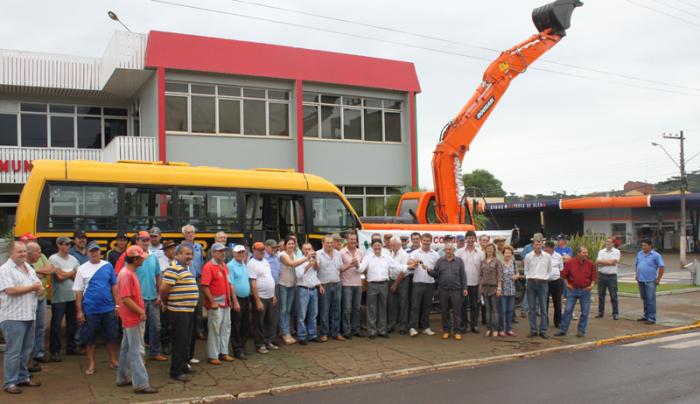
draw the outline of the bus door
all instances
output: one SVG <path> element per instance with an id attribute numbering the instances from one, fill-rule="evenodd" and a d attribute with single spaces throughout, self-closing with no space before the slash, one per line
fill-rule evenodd
<path id="1" fill-rule="evenodd" d="M 280 240 L 291 234 L 296 234 L 301 243 L 306 237 L 306 227 L 304 222 L 303 197 L 293 195 L 246 192 L 245 197 L 245 210 L 246 214 L 244 228 L 245 235 L 249 242 L 262 241 L 269 239 Z"/>

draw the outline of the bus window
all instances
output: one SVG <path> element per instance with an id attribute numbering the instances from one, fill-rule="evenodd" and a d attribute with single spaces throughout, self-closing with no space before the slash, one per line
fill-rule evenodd
<path id="1" fill-rule="evenodd" d="M 167 190 L 152 188 L 140 188 L 124 187 L 124 207 L 125 225 L 127 229 L 148 229 L 153 226 L 157 226 L 163 231 L 178 231 L 173 221 L 174 216 L 171 191 Z"/>
<path id="2" fill-rule="evenodd" d="M 247 230 L 258 231 L 262 231 L 263 225 L 263 221 L 262 217 L 263 207 L 262 198 L 260 198 L 258 194 L 254 194 L 246 193 L 245 196 L 245 207 L 246 212 L 245 221 L 246 221 L 245 226 Z"/>
<path id="3" fill-rule="evenodd" d="M 112 230 L 118 225 L 118 206 L 117 202 L 118 188 L 114 186 L 80 185 L 51 184 L 48 187 L 48 215 L 45 211 L 39 214 L 47 230 L 69 230 L 82 229 L 86 231 Z"/>
<path id="4" fill-rule="evenodd" d="M 291 234 L 297 235 L 301 241 L 306 233 L 304 223 L 304 216 L 303 203 L 301 199 L 280 199 L 280 237 L 283 238 Z"/>
<path id="5" fill-rule="evenodd" d="M 312 206 L 313 226 L 316 231 L 323 233 L 333 233 L 345 231 L 350 229 L 356 227 L 356 223 L 352 214 L 343 203 L 342 200 L 335 196 L 331 197 L 312 197 Z"/>
<path id="6" fill-rule="evenodd" d="M 239 230 L 238 215 L 238 196 L 236 191 L 212 189 L 200 190 L 178 189 L 178 207 L 179 221 L 182 223 L 189 223 L 195 226 L 199 230 L 208 232 L 221 230 L 228 231 Z"/>

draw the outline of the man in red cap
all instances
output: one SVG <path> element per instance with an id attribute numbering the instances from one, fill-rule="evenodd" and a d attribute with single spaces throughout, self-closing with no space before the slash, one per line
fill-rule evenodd
<path id="1" fill-rule="evenodd" d="M 145 308 L 137 275 L 136 270 L 148 256 L 140 246 L 130 246 L 125 253 L 126 270 L 120 272 L 118 278 L 118 293 L 121 304 L 120 316 L 124 331 L 119 358 L 117 381 L 117 386 L 124 386 L 133 385 L 136 393 L 149 394 L 155 393 L 159 391 L 149 384 L 148 376 L 141 353 L 144 348 L 142 335 L 144 331 L 146 316 Z M 127 377 L 130 372 L 131 380 Z"/>

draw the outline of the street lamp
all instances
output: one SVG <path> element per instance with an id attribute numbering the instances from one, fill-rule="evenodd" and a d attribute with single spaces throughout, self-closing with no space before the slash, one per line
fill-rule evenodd
<path id="1" fill-rule="evenodd" d="M 132 32 L 119 18 L 116 13 L 115 13 L 112 11 L 108 11 L 107 15 L 108 15 L 109 18 L 115 21 L 120 23 L 128 32 Z"/>
<path id="2" fill-rule="evenodd" d="M 686 247 L 687 243 L 686 232 L 686 202 L 685 193 L 687 189 L 687 181 L 685 169 L 684 144 L 685 137 L 682 130 L 679 135 L 663 134 L 663 138 L 668 139 L 680 140 L 680 158 L 678 163 L 662 145 L 652 141 L 652 146 L 659 146 L 664 152 L 680 170 L 680 190 L 681 201 L 680 238 L 680 248 L 679 255 L 681 268 L 686 265 Z"/>

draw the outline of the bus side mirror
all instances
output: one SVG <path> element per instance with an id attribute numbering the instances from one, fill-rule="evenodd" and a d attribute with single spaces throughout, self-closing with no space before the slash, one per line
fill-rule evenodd
<path id="1" fill-rule="evenodd" d="M 575 8 L 584 5 L 580 0 L 557 0 L 556 1 L 534 9 L 532 13 L 532 19 L 539 32 L 542 32 L 551 27 L 552 33 L 564 36 L 571 23 L 571 16 Z"/>

